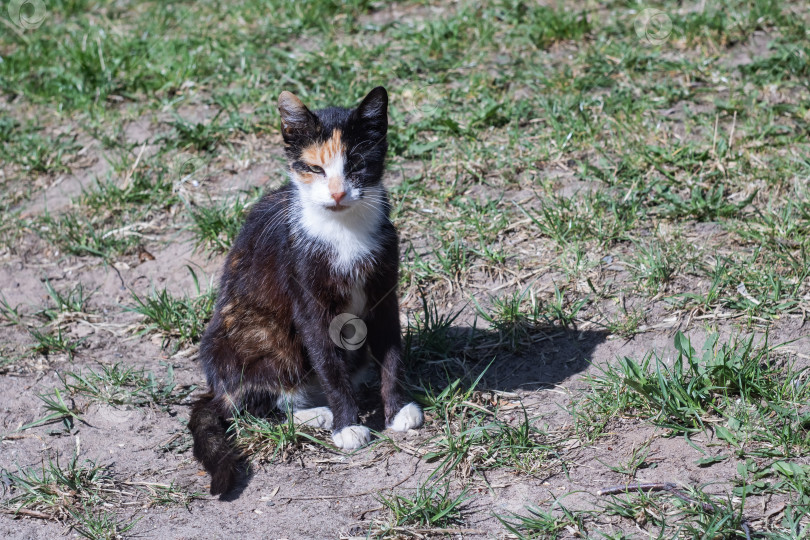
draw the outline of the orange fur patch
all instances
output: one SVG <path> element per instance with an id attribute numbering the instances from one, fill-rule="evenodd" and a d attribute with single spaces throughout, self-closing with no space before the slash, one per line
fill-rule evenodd
<path id="1" fill-rule="evenodd" d="M 345 152 L 345 147 L 342 141 L 342 132 L 336 128 L 329 139 L 322 143 L 316 143 L 309 146 L 302 151 L 301 157 L 304 162 L 308 164 L 323 167 L 327 165 L 340 154 Z"/>
<path id="2" fill-rule="evenodd" d="M 229 331 L 233 326 L 235 321 L 235 317 L 231 315 L 228 315 L 224 317 L 223 322 L 225 329 Z"/>
<path id="3" fill-rule="evenodd" d="M 229 264 L 232 271 L 236 271 L 240 261 L 240 254 L 236 252 L 232 252 L 231 257 L 231 259 Z"/>

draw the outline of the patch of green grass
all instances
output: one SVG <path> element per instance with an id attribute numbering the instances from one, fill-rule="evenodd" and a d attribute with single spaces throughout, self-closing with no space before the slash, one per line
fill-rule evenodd
<path id="1" fill-rule="evenodd" d="M 742 453 L 769 456 L 777 455 L 792 456 L 804 451 L 810 439 L 809 425 L 810 410 L 800 405 L 810 396 L 810 389 L 803 370 L 794 370 L 790 365 L 781 366 L 775 361 L 774 350 L 767 343 L 755 346 L 753 337 L 721 343 L 717 334 L 708 336 L 701 355 L 696 351 L 680 331 L 675 338 L 676 357 L 671 367 L 652 352 L 639 363 L 630 358 L 622 358 L 617 366 L 610 365 L 601 369 L 602 374 L 590 379 L 591 389 L 573 409 L 577 425 L 584 433 L 599 432 L 609 420 L 620 414 L 644 418 L 675 433 L 689 433 L 712 429 L 716 436 Z"/>
<path id="2" fill-rule="evenodd" d="M 67 254 L 100 257 L 109 263 L 121 255 L 128 254 L 152 237 L 148 235 L 154 229 L 158 229 L 157 220 L 161 213 L 170 210 L 180 200 L 176 190 L 174 172 L 157 158 L 148 158 L 141 161 L 124 162 L 113 165 L 121 176 L 112 176 L 103 181 L 97 179 L 91 187 L 83 189 L 82 193 L 73 201 L 73 207 L 56 215 L 46 212 L 33 220 L 34 229 L 43 238 Z"/>
<path id="3" fill-rule="evenodd" d="M 570 296 L 566 297 L 565 291 L 554 284 L 554 296 L 545 303 L 545 307 L 546 317 L 549 321 L 556 322 L 567 328 L 576 326 L 576 322 L 579 316 L 580 311 L 590 302 L 590 297 L 578 298 L 571 299 Z"/>
<path id="4" fill-rule="evenodd" d="M 195 343 L 200 339 L 213 310 L 216 299 L 216 289 L 211 289 L 201 294 L 199 283 L 193 271 L 189 268 L 193 276 L 198 296 L 192 296 L 175 297 L 166 289 L 154 290 L 147 296 L 141 297 L 134 293 L 130 293 L 134 304 L 126 308 L 143 316 L 148 324 L 144 332 L 158 331 L 163 337 L 163 347 L 174 340 L 174 351 L 184 345 Z"/>
<path id="5" fill-rule="evenodd" d="M 439 271 L 453 280 L 458 280 L 463 279 L 464 274 L 470 267 L 470 250 L 465 241 L 454 235 L 452 239 L 447 239 L 443 237 L 439 237 L 440 245 L 434 250 L 433 254 L 438 264 Z"/>
<path id="6" fill-rule="evenodd" d="M 99 370 L 86 370 L 78 373 L 68 372 L 59 376 L 66 393 L 72 396 L 81 396 L 113 405 L 126 405 L 143 406 L 149 404 L 164 406 L 181 403 L 194 391 L 195 386 L 186 386 L 178 387 L 174 380 L 173 366 L 168 363 L 166 376 L 162 380 L 158 380 L 154 373 L 117 364 L 111 365 L 102 365 Z"/>
<path id="7" fill-rule="evenodd" d="M 6 472 L 6 476 L 11 484 L 11 497 L 2 502 L 5 507 L 12 510 L 27 509 L 42 513 L 53 519 L 63 521 L 71 519 L 74 513 L 81 515 L 86 505 L 96 506 L 103 503 L 109 495 L 110 489 L 116 485 L 108 469 L 89 461 L 81 463 L 75 455 L 65 466 L 60 465 L 58 456 L 55 460 L 49 459 L 43 463 L 41 469 L 28 468 L 15 472 Z"/>
<path id="8" fill-rule="evenodd" d="M 6 124 L 6 127 L 0 127 L 0 161 L 15 164 L 28 173 L 54 174 L 69 171 L 67 164 L 70 159 L 80 147 L 75 141 L 75 136 L 59 135 L 52 137 L 41 134 L 39 128 L 33 127 L 21 129 L 13 124 Z"/>
<path id="9" fill-rule="evenodd" d="M 407 48 L 404 52 L 409 56 L 419 58 L 411 71 L 423 71 L 431 73 L 439 73 L 457 66 L 465 60 L 471 60 L 480 54 L 483 47 L 470 45 L 474 43 L 484 46 L 492 42 L 494 35 L 494 27 L 491 19 L 475 16 L 475 11 L 468 6 L 464 6 L 460 10 L 450 13 L 446 16 L 401 25 L 392 32 L 392 37 L 403 43 Z"/>
<path id="10" fill-rule="evenodd" d="M 174 372 L 171 364 L 167 365 L 166 375 L 160 380 L 153 372 L 116 364 L 100 366 L 99 370 L 88 370 L 58 374 L 62 387 L 54 389 L 50 394 L 42 394 L 38 396 L 44 403 L 45 416 L 21 427 L 22 430 L 61 420 L 68 431 L 72 429 L 75 421 L 81 421 L 81 408 L 76 406 L 74 398 L 79 397 L 112 405 L 130 405 L 138 407 L 153 405 L 165 408 L 175 404 L 183 403 L 194 390 L 195 386 L 178 386 L 174 380 Z M 66 402 L 67 397 L 70 401 L 70 406 Z"/>
<path id="11" fill-rule="evenodd" d="M 500 296 L 490 297 L 491 308 L 487 311 L 473 298 L 477 312 L 499 335 L 500 342 L 506 344 L 509 349 L 517 350 L 532 343 L 532 338 L 540 327 L 553 325 L 557 323 L 565 327 L 574 327 L 580 311 L 591 301 L 588 297 L 569 300 L 563 291 L 555 285 L 554 295 L 546 300 L 539 299 L 531 287 Z"/>
<path id="12" fill-rule="evenodd" d="M 798 540 L 807 530 L 807 524 L 810 520 L 810 489 L 808 489 L 810 478 L 810 467 L 805 464 L 793 462 L 777 461 L 771 465 L 771 470 L 779 479 L 775 490 L 789 493 L 790 499 L 786 506 L 784 514 L 780 524 L 782 530 L 769 536 L 776 539 L 778 534 L 784 534 L 784 537 Z"/>
<path id="13" fill-rule="evenodd" d="M 475 301 L 478 314 L 498 332 L 501 340 L 507 343 L 510 348 L 514 349 L 518 348 L 519 344 L 530 338 L 532 332 L 544 318 L 544 314 L 542 310 L 542 304 L 537 299 L 533 290 L 527 288 L 522 291 L 517 290 L 509 295 L 491 297 L 492 306 L 489 311 L 485 310 Z"/>
<path id="14" fill-rule="evenodd" d="M 733 230 L 745 240 L 755 242 L 776 250 L 789 253 L 804 246 L 808 238 L 807 233 L 810 229 L 810 199 L 807 194 L 797 193 L 792 193 L 784 200 L 772 201 L 765 209 L 758 209 L 756 215 L 747 220 L 729 224 L 729 228 Z"/>
<path id="15" fill-rule="evenodd" d="M 641 208 L 636 199 L 618 200 L 603 191 L 594 191 L 569 197 L 553 196 L 543 199 L 538 209 L 527 209 L 522 206 L 517 207 L 529 219 L 542 235 L 551 238 L 560 248 L 564 248 L 573 242 L 594 239 L 602 246 L 608 246 L 625 239 L 628 231 L 632 228 L 641 212 Z"/>
<path id="16" fill-rule="evenodd" d="M 439 361 L 447 358 L 455 349 L 459 341 L 459 336 L 454 334 L 454 324 L 461 312 L 453 314 L 442 314 L 434 302 L 429 302 L 426 296 L 422 295 L 422 314 L 414 313 L 413 321 L 408 325 L 405 337 L 404 351 L 406 364 L 413 367 L 426 362 Z"/>
<path id="17" fill-rule="evenodd" d="M 704 312 L 709 312 L 718 304 L 723 296 L 723 292 L 726 285 L 729 281 L 729 262 L 727 258 L 721 257 L 717 257 L 712 265 L 708 269 L 704 269 L 704 274 L 708 274 L 708 288 L 704 291 L 689 292 L 678 294 L 679 298 L 676 300 L 675 305 L 697 307 Z"/>
<path id="18" fill-rule="evenodd" d="M 286 60 L 283 51 L 294 37 L 330 35 L 339 28 L 353 27 L 356 16 L 369 9 L 369 3 L 364 0 L 343 4 L 332 2 L 291 3 L 275 0 L 262 6 L 248 3 L 235 4 L 225 16 L 214 6 L 149 4 L 142 9 L 118 9 L 108 12 L 95 12 L 91 9 L 76 10 L 67 16 L 51 16 L 43 23 L 48 30 L 21 34 L 7 32 L 2 42 L 5 46 L 16 45 L 0 64 L 0 89 L 9 94 L 20 94 L 34 102 L 61 100 L 65 109 L 102 109 L 118 101 L 154 101 L 158 105 L 185 93 L 187 82 L 215 87 L 220 91 L 231 83 L 263 73 L 276 81 L 297 61 Z M 235 53 L 247 60 L 246 65 L 235 65 L 228 61 Z M 274 22 L 262 22 L 261 14 L 274 12 Z M 267 50 L 277 50 L 279 54 L 267 54 Z M 339 19 L 338 25 L 326 23 Z M 245 26 L 245 20 L 257 22 Z M 346 16 L 336 19 L 338 12 Z"/>
<path id="19" fill-rule="evenodd" d="M 87 303 L 92 293 L 88 294 L 85 289 L 82 283 L 77 283 L 68 289 L 60 292 L 56 290 L 48 279 L 45 279 L 44 284 L 46 291 L 52 302 L 53 306 L 42 309 L 36 314 L 50 321 L 55 321 L 59 319 L 60 315 L 69 314 L 85 313 L 87 307 Z"/>
<path id="20" fill-rule="evenodd" d="M 751 63 L 741 66 L 741 71 L 747 79 L 758 84 L 773 84 L 793 80 L 800 84 L 806 85 L 807 78 L 810 73 L 810 47 L 805 43 L 797 42 L 783 38 L 772 43 L 770 54 L 762 57 L 755 58 Z"/>
<path id="21" fill-rule="evenodd" d="M 64 335 L 61 327 L 57 326 L 55 330 L 44 327 L 39 329 L 33 328 L 28 329 L 29 333 L 35 342 L 31 350 L 39 354 L 47 356 L 53 354 L 64 354 L 71 358 L 75 355 L 78 349 L 79 342 L 75 341 Z"/>
<path id="22" fill-rule="evenodd" d="M 665 241 L 657 239 L 647 244 L 641 244 L 636 246 L 634 257 L 629 264 L 631 272 L 639 283 L 652 294 L 656 294 L 672 280 L 678 270 L 684 263 L 683 253 L 687 250 L 683 244 L 673 245 Z"/>
<path id="23" fill-rule="evenodd" d="M 744 516 L 745 496 L 737 503 L 730 496 L 724 499 L 709 496 L 698 488 L 686 490 L 674 490 L 670 492 L 650 493 L 629 489 L 625 496 L 612 496 L 603 509 L 606 514 L 620 516 L 632 521 L 648 534 L 660 537 L 720 538 L 746 538 L 745 528 L 751 529 Z"/>
<path id="24" fill-rule="evenodd" d="M 561 504 L 555 503 L 555 507 L 559 508 L 559 513 L 544 510 L 535 506 L 526 507 L 527 515 L 512 514 L 508 515 L 496 515 L 497 519 L 503 524 L 508 531 L 520 539 L 555 539 L 560 537 L 564 532 L 574 530 L 586 535 L 585 519 L 586 513 L 570 511 Z"/>
<path id="25" fill-rule="evenodd" d="M 646 314 L 642 308 L 628 308 L 620 303 L 619 306 L 619 315 L 615 317 L 611 317 L 602 325 L 609 333 L 618 335 L 625 338 L 630 338 L 642 331 L 642 324 L 646 319 Z"/>
<path id="26" fill-rule="evenodd" d="M 201 152 L 206 152 L 214 150 L 217 146 L 225 140 L 228 131 L 218 123 L 218 119 L 223 110 L 221 110 L 214 118 L 207 122 L 200 122 L 192 123 L 178 117 L 170 124 L 173 128 L 175 133 L 166 136 L 165 141 L 171 145 L 184 149 L 192 148 Z"/>
<path id="27" fill-rule="evenodd" d="M 203 492 L 190 492 L 174 483 L 166 484 L 143 482 L 137 484 L 145 490 L 148 496 L 150 506 L 182 506 L 188 510 L 190 507 L 190 503 L 205 496 Z"/>
<path id="28" fill-rule="evenodd" d="M 697 308 L 705 313 L 720 307 L 754 316 L 775 319 L 784 314 L 800 312 L 807 279 L 810 274 L 810 266 L 805 266 L 805 261 L 810 261 L 810 252 L 802 248 L 796 249 L 770 248 L 765 243 L 750 250 L 740 250 L 730 255 L 716 254 L 713 261 L 692 265 L 698 268 L 697 274 L 707 276 L 707 287 L 703 290 L 679 293 L 669 298 L 677 307 Z"/>
<path id="29" fill-rule="evenodd" d="M 649 439 L 638 446 L 634 445 L 626 461 L 619 461 L 614 464 L 609 463 L 605 463 L 600 460 L 597 460 L 612 471 L 626 476 L 630 479 L 634 478 L 639 470 L 650 467 L 655 468 L 656 464 L 648 461 L 647 459 L 650 455 L 650 446 L 653 439 Z"/>
<path id="30" fill-rule="evenodd" d="M 154 208 L 161 209 L 168 208 L 178 201 L 174 188 L 173 180 L 169 171 L 164 168 L 159 169 L 145 166 L 142 162 L 139 169 L 124 172 L 124 179 L 112 178 L 105 181 L 96 180 L 92 188 L 84 190 L 78 201 L 83 207 L 107 214 L 127 212 L 137 215 L 141 215 Z"/>
<path id="31" fill-rule="evenodd" d="M 16 325 L 22 324 L 21 315 L 19 312 L 19 306 L 12 307 L 9 303 L 5 296 L 0 293 L 0 315 L 6 320 L 7 324 Z"/>
<path id="32" fill-rule="evenodd" d="M 44 238 L 65 252 L 71 254 L 79 256 L 93 256 L 108 260 L 130 251 L 141 242 L 138 236 L 131 231 L 131 227 L 125 226 L 120 222 L 114 227 L 105 224 L 103 219 L 99 220 L 89 219 L 76 212 L 68 212 L 57 216 L 47 213 L 39 218 L 37 232 Z"/>
<path id="33" fill-rule="evenodd" d="M 421 285 L 428 283 L 436 279 L 438 274 L 431 262 L 428 255 L 421 253 L 422 252 L 411 244 L 404 248 L 404 260 L 401 265 L 400 278 L 400 282 L 402 286 L 407 286 L 412 284 Z"/>
<path id="34" fill-rule="evenodd" d="M 238 234 L 250 208 L 261 197 L 261 191 L 256 189 L 231 199 L 227 199 L 220 202 L 213 202 L 207 206 L 190 206 L 189 210 L 192 220 L 191 229 L 195 236 L 197 247 L 205 247 L 221 253 L 228 252 Z"/>
<path id="35" fill-rule="evenodd" d="M 725 189 L 722 185 L 718 187 L 703 188 L 699 186 L 694 186 L 687 196 L 682 196 L 668 189 L 661 190 L 656 194 L 659 200 L 659 209 L 662 214 L 670 219 L 687 217 L 700 221 L 712 221 L 719 218 L 740 216 L 741 212 L 751 204 L 758 192 L 754 191 L 738 203 L 731 202 L 725 195 Z"/>
<path id="36" fill-rule="evenodd" d="M 385 509 L 390 512 L 390 518 L 385 523 L 376 523 L 372 534 L 375 538 L 398 537 L 414 529 L 429 534 L 431 528 L 449 528 L 463 523 L 461 511 L 464 505 L 470 498 L 466 490 L 462 490 L 457 496 L 451 495 L 449 482 L 438 484 L 433 482 L 417 485 L 412 495 L 406 495 L 402 493 L 381 494 L 377 495 L 377 499 Z"/>
<path id="37" fill-rule="evenodd" d="M 455 380 L 437 393 L 428 392 L 420 398 L 426 410 L 434 414 L 440 433 L 427 442 L 424 458 L 430 462 L 439 462 L 438 466 L 431 474 L 431 478 L 440 479 L 453 472 L 464 478 L 481 471 L 496 469 L 509 469 L 528 474 L 562 466 L 555 445 L 557 439 L 535 426 L 524 409 L 521 421 L 507 421 L 500 419 L 498 409 L 485 404 L 479 404 L 478 393 L 475 389 L 485 374 L 485 369 L 468 387 L 461 386 L 461 380 Z"/>
<path id="38" fill-rule="evenodd" d="M 441 427 L 441 434 L 431 440 L 425 459 L 431 462 L 436 461 L 440 464 L 434 473 L 436 478 L 440 478 L 453 471 L 463 478 L 480 471 L 496 469 L 508 469 L 528 474 L 535 474 L 542 470 L 558 469 L 561 464 L 551 436 L 533 425 L 524 412 L 524 419 L 515 425 L 495 418 L 488 419 L 485 415 L 480 414 L 480 408 L 469 407 L 464 414 L 455 411 L 456 417 L 447 417 Z"/>
<path id="39" fill-rule="evenodd" d="M 49 458 L 38 468 L 22 468 L 15 472 L 5 471 L 3 477 L 7 482 L 10 496 L 0 501 L 0 505 L 11 513 L 20 512 L 25 515 L 25 511 L 33 513 L 36 517 L 58 521 L 73 529 L 77 535 L 90 539 L 119 539 L 133 529 L 138 520 L 130 521 L 124 520 L 110 509 L 121 509 L 133 504 L 142 505 L 144 498 L 147 506 L 188 506 L 191 501 L 200 497 L 200 493 L 186 491 L 173 484 L 165 484 L 146 482 L 125 482 L 116 478 L 110 467 L 100 466 L 88 459 L 81 463 L 75 454 L 65 465 L 61 464 L 58 456 L 54 459 Z"/>
<path id="40" fill-rule="evenodd" d="M 7 193 L 0 186 L 0 193 L 5 198 L 5 202 L 0 204 L 0 215 L 4 216 L 3 222 L 0 222 L 0 248 L 10 253 L 17 253 L 22 241 L 20 241 L 27 231 L 26 223 L 21 217 L 22 212 L 21 208 L 14 206 L 23 195 L 18 192 Z"/>
<path id="41" fill-rule="evenodd" d="M 18 431 L 58 421 L 62 422 L 65 429 L 69 431 L 73 428 L 75 421 L 81 421 L 81 412 L 71 400 L 71 406 L 66 403 L 59 389 L 54 389 L 51 395 L 43 394 L 38 395 L 39 399 L 43 401 L 44 405 L 44 409 L 47 414 L 43 417 L 20 427 Z"/>
<path id="42" fill-rule="evenodd" d="M 620 366 L 624 373 L 624 382 L 643 400 L 648 402 L 651 409 L 659 407 L 660 415 L 657 420 L 664 425 L 678 429 L 703 428 L 702 417 L 708 413 L 717 411 L 722 402 L 730 396 L 738 396 L 748 402 L 755 402 L 767 396 L 769 390 L 766 385 L 774 383 L 774 372 L 767 367 L 767 348 L 754 349 L 752 336 L 742 343 L 732 342 L 718 346 L 718 336 L 714 333 L 704 344 L 702 357 L 698 355 L 685 336 L 680 333 L 675 336 L 675 346 L 679 353 L 672 368 L 668 368 L 659 358 L 649 354 L 640 365 L 626 357 Z M 650 365 L 655 357 L 655 367 Z"/>
<path id="43" fill-rule="evenodd" d="M 102 510 L 97 510 L 84 505 L 80 510 L 70 510 L 70 515 L 73 522 L 71 526 L 78 535 L 89 540 L 116 540 L 123 537 L 127 533 L 136 525 L 136 522 L 127 522 L 121 519 L 113 513 Z"/>
<path id="44" fill-rule="evenodd" d="M 526 4 L 515 0 L 510 0 L 502 3 L 498 7 L 502 9 L 508 23 L 514 24 L 514 34 L 509 37 L 516 39 L 528 39 L 536 48 L 544 49 L 557 42 L 565 40 L 579 40 L 591 31 L 591 25 L 586 12 L 581 11 Z"/>
<path id="45" fill-rule="evenodd" d="M 310 426 L 296 424 L 291 413 L 286 415 L 286 419 L 279 422 L 274 422 L 270 419 L 253 416 L 246 412 L 241 412 L 234 420 L 229 429 L 233 434 L 237 446 L 242 449 L 243 453 L 263 461 L 271 462 L 277 459 L 286 462 L 305 448 L 322 447 L 327 445 L 316 436 L 316 430 Z"/>

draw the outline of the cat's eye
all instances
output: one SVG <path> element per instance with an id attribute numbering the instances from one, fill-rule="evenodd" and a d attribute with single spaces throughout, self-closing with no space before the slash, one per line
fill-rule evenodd
<path id="1" fill-rule="evenodd" d="M 322 167 L 313 165 L 306 165 L 306 169 L 310 172 L 315 174 L 324 175 L 325 173 L 324 169 Z"/>

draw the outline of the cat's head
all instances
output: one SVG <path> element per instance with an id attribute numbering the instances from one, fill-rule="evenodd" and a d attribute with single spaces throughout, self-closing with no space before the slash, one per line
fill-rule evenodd
<path id="1" fill-rule="evenodd" d="M 388 98 L 386 90 L 381 86 L 372 90 L 355 109 L 333 107 L 311 112 L 293 93 L 283 91 L 279 97 L 278 104 L 281 120 L 283 136 L 292 179 L 306 204 L 322 208 L 337 214 L 348 211 L 365 199 L 372 203 L 379 202 L 379 186 L 384 167 L 384 161 L 387 149 L 387 112 Z"/>

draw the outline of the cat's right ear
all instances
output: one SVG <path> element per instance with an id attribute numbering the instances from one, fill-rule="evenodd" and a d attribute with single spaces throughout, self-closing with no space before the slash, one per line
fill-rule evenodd
<path id="1" fill-rule="evenodd" d="M 318 123 L 317 117 L 305 106 L 301 100 L 289 91 L 283 91 L 280 95 L 278 101 L 278 109 L 280 114 L 282 127 L 282 135 L 286 143 L 289 143 L 310 135 L 317 129 Z"/>

